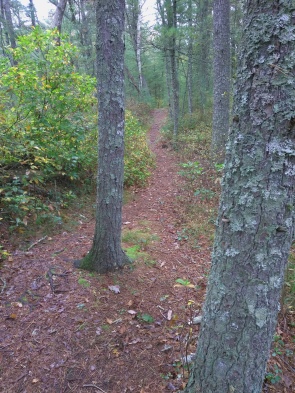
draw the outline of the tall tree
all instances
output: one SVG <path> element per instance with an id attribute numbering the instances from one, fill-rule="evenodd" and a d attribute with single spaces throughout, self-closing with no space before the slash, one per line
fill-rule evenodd
<path id="1" fill-rule="evenodd" d="M 29 6 L 28 4 L 29 13 L 31 21 L 32 26 L 35 27 L 36 25 L 36 10 L 34 5 L 33 0 L 29 0 Z"/>
<path id="2" fill-rule="evenodd" d="M 243 37 L 237 77 L 237 87 L 234 100 L 234 120 L 229 139 L 213 257 L 196 357 L 185 393 L 261 393 L 268 356 L 276 324 L 280 297 L 289 250 L 294 237 L 295 139 L 295 92 L 293 83 L 295 63 L 295 13 L 294 2 L 290 0 L 246 0 L 244 7 Z"/>
<path id="3" fill-rule="evenodd" d="M 142 45 L 141 29 L 142 21 L 142 7 L 145 1 L 141 0 L 128 0 L 127 5 L 127 11 L 126 13 L 127 17 L 127 21 L 128 31 L 130 35 L 132 42 L 135 54 L 136 61 L 138 74 L 138 90 L 141 91 L 143 87 L 142 59 L 141 53 Z"/>
<path id="4" fill-rule="evenodd" d="M 53 23 L 53 27 L 58 29 L 59 32 L 61 32 L 62 23 L 65 11 L 66 10 L 67 0 L 58 0 L 58 2 L 55 0 L 51 0 L 52 3 L 56 5 L 56 10 L 54 16 Z"/>
<path id="5" fill-rule="evenodd" d="M 198 107 L 203 118 L 209 106 L 212 84 L 212 61 L 211 57 L 212 47 L 212 0 L 197 0 L 197 38 L 199 36 L 197 50 L 197 66 L 196 73 L 198 77 Z"/>
<path id="6" fill-rule="evenodd" d="M 187 54 L 188 58 L 187 65 L 187 77 L 188 99 L 188 111 L 190 115 L 192 114 L 193 110 L 192 95 L 193 79 L 193 58 L 192 60 L 193 52 L 193 28 L 192 30 L 193 25 L 192 20 L 193 16 L 192 5 L 192 0 L 188 0 L 188 45 Z"/>
<path id="7" fill-rule="evenodd" d="M 178 72 L 177 49 L 177 0 L 157 0 L 157 8 L 162 22 L 163 44 L 166 63 L 167 87 L 170 109 L 170 116 L 172 117 L 174 141 L 177 139 L 179 118 L 179 87 Z"/>
<path id="8" fill-rule="evenodd" d="M 214 0 L 213 5 L 213 121 L 212 144 L 212 152 L 221 156 L 220 159 L 224 157 L 226 138 L 227 140 L 229 129 L 229 115 L 230 93 L 230 67 L 231 63 L 230 52 L 230 4 L 229 0 Z"/>
<path id="9" fill-rule="evenodd" d="M 4 25 L 6 33 L 7 40 L 7 44 L 11 46 L 12 48 L 16 48 L 16 42 L 15 35 L 12 18 L 11 8 L 11 4 L 10 0 L 1 0 L 1 10 L 2 22 Z"/>
<path id="10" fill-rule="evenodd" d="M 97 47 L 98 110 L 99 115 L 98 122 L 99 135 L 98 148 L 97 204 L 96 209 L 96 224 L 92 248 L 86 257 L 75 265 L 83 268 L 103 273 L 119 268 L 129 261 L 121 247 L 122 204 L 123 196 L 124 122 L 125 105 L 124 100 L 124 28 L 125 0 L 96 0 Z"/>

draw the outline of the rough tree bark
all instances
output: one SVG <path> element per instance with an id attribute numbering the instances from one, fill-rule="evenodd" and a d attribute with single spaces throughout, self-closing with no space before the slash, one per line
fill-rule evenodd
<path id="1" fill-rule="evenodd" d="M 196 357 L 185 393 L 261 393 L 268 356 L 276 324 L 280 297 L 288 255 L 294 234 L 295 143 L 295 101 L 294 80 L 295 58 L 295 7 L 291 0 L 247 0 L 245 4 L 242 46 L 237 77 L 237 88 L 234 100 L 234 119 L 227 149 L 225 172 L 212 263 Z"/>
<path id="2" fill-rule="evenodd" d="M 95 233 L 92 248 L 86 257 L 76 265 L 82 268 L 103 273 L 120 268 L 129 261 L 121 247 L 122 204 L 123 196 L 124 140 L 124 113 L 125 109 L 124 94 L 124 22 L 125 0 L 97 0 L 96 5 L 97 40 L 97 67 L 98 89 L 98 110 L 99 114 L 98 125 L 99 130 L 98 155 L 97 200 Z"/>
<path id="3" fill-rule="evenodd" d="M 221 161 L 224 158 L 225 146 L 229 131 L 230 85 L 230 67 L 231 63 L 230 52 L 230 4 L 229 0 L 214 0 L 213 5 L 213 119 L 212 142 L 212 153 L 219 155 Z"/>

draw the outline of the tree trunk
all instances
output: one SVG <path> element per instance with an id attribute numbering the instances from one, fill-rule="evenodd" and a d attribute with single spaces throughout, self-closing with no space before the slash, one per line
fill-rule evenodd
<path id="1" fill-rule="evenodd" d="M 204 119 L 206 110 L 208 106 L 208 98 L 212 83 L 211 81 L 212 77 L 211 60 L 210 49 L 212 45 L 212 25 L 211 21 L 212 9 L 211 1 L 207 0 L 198 0 L 198 25 L 199 47 L 198 68 L 199 78 L 199 89 L 198 93 L 199 99 L 199 107 L 201 114 L 201 118 Z"/>
<path id="2" fill-rule="evenodd" d="M 172 88 L 173 110 L 173 129 L 174 143 L 176 143 L 178 134 L 179 114 L 179 92 L 178 69 L 178 64 L 176 54 L 176 45 L 177 23 L 177 0 L 172 0 L 172 28 L 173 30 L 172 35 L 170 52 L 171 70 Z"/>
<path id="3" fill-rule="evenodd" d="M 138 76 L 138 86 L 141 93 L 143 86 L 142 60 L 142 39 L 141 35 L 142 15 L 142 0 L 129 0 L 127 3 L 127 21 L 128 31 L 130 35 L 132 42 L 137 66 Z"/>
<path id="4" fill-rule="evenodd" d="M 59 0 L 57 4 L 56 5 L 56 10 L 54 15 L 53 26 L 53 27 L 58 29 L 59 32 L 61 32 L 61 30 L 62 22 L 66 7 L 67 3 L 67 0 Z"/>
<path id="5" fill-rule="evenodd" d="M 9 39 L 8 45 L 9 43 L 12 48 L 16 48 L 16 42 L 13 24 L 11 12 L 11 7 L 10 0 L 2 0 L 2 8 L 5 21 L 5 25 Z"/>
<path id="6" fill-rule="evenodd" d="M 227 148 L 225 171 L 212 263 L 196 357 L 185 393 L 261 393 L 268 356 L 276 325 L 280 297 L 288 255 L 294 234 L 295 139 L 295 119 L 294 114 L 295 102 L 294 79 L 295 57 L 295 10 L 291 0 L 247 0 L 245 4 L 242 46 L 237 77 L 237 89 L 234 100 L 234 120 Z"/>
<path id="7" fill-rule="evenodd" d="M 188 99 L 188 113 L 191 115 L 193 111 L 192 106 L 192 93 L 193 77 L 192 79 L 193 73 L 192 65 L 193 45 L 193 40 L 192 36 L 193 32 L 192 25 L 192 0 L 188 0 L 188 25 L 189 29 L 188 38 L 188 58 L 187 73 L 187 77 Z"/>
<path id="8" fill-rule="evenodd" d="M 89 253 L 81 262 L 80 267 L 102 273 L 114 270 L 123 266 L 128 260 L 121 247 L 122 204 L 123 196 L 124 122 L 124 113 L 125 109 L 124 96 L 124 22 L 125 0 L 119 0 L 97 0 L 96 14 L 97 28 L 97 66 L 98 88 L 98 111 L 99 115 L 98 124 L 99 131 L 98 152 L 97 204 L 95 233 L 92 247 Z"/>
<path id="9" fill-rule="evenodd" d="M 36 18 L 35 16 L 36 12 L 35 7 L 33 1 L 34 0 L 29 0 L 29 6 L 28 6 L 30 14 L 31 19 L 31 23 L 34 28 L 36 25 Z"/>
<path id="10" fill-rule="evenodd" d="M 231 61 L 230 54 L 230 4 L 229 0 L 214 0 L 213 7 L 213 54 L 214 58 L 213 63 L 213 122 L 212 145 L 212 153 L 219 155 L 219 160 L 223 161 L 225 150 L 225 146 L 229 130 L 229 114 L 230 92 L 230 65 Z"/>

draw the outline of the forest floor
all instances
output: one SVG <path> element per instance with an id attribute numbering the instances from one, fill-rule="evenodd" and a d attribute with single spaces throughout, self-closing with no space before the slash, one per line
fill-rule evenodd
<path id="1" fill-rule="evenodd" d="M 128 201 L 123 208 L 123 245 L 129 256 L 135 257 L 135 262 L 121 271 L 101 276 L 72 268 L 73 261 L 84 256 L 91 247 L 94 229 L 93 213 L 80 214 L 80 225 L 73 231 L 62 232 L 56 235 L 33 239 L 29 245 L 12 250 L 11 257 L 2 264 L 0 279 L 0 393 L 66 393 L 70 392 L 143 393 L 155 393 L 177 391 L 183 387 L 187 378 L 187 372 L 182 365 L 194 351 L 200 325 L 193 322 L 201 313 L 209 270 L 212 240 L 200 235 L 197 247 L 192 247 L 183 234 L 179 212 L 182 208 L 180 198 L 184 185 L 180 174 L 177 154 L 161 141 L 159 132 L 166 120 L 167 114 L 164 110 L 155 110 L 153 122 L 149 134 L 150 144 L 156 158 L 156 166 L 146 188 L 130 191 Z M 294 354 L 292 358 L 281 358 L 278 354 L 271 359 L 272 370 L 281 370 L 281 381 L 274 385 L 269 381 L 264 386 L 264 392 L 288 393 L 295 391 Z M 290 337 L 290 327 L 283 316 L 278 326 L 279 338 Z"/>

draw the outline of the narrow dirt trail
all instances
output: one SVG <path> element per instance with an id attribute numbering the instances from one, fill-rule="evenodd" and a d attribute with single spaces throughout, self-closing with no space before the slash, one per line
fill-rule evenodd
<path id="1" fill-rule="evenodd" d="M 205 291 L 205 277 L 210 259 L 208 249 L 191 250 L 185 242 L 179 240 L 178 197 L 181 193 L 182 181 L 178 174 L 177 159 L 173 151 L 163 147 L 159 139 L 159 131 L 166 119 L 166 111 L 156 109 L 153 114 L 154 121 L 149 134 L 151 147 L 156 156 L 156 167 L 146 188 L 138 190 L 123 208 L 123 233 L 141 231 L 151 235 L 151 240 L 143 245 L 143 252 L 147 254 L 149 259 L 141 258 L 131 267 L 103 276 L 73 269 L 72 261 L 85 255 L 91 246 L 94 227 L 94 219 L 82 217 L 78 230 L 72 233 L 64 232 L 37 243 L 27 251 L 16 250 L 13 254 L 13 260 L 4 264 L 1 270 L 1 279 L 6 283 L 0 294 L 0 393 L 43 393 L 94 392 L 103 391 L 109 393 L 155 393 L 177 391 L 182 385 L 181 370 L 173 365 L 187 352 L 194 351 L 198 325 L 194 326 L 191 339 L 188 343 L 185 338 L 189 330 L 187 323 L 190 318 L 199 314 Z M 193 288 L 175 285 L 177 277 L 189 280 Z M 194 300 L 192 307 L 187 307 L 188 300 Z"/>

